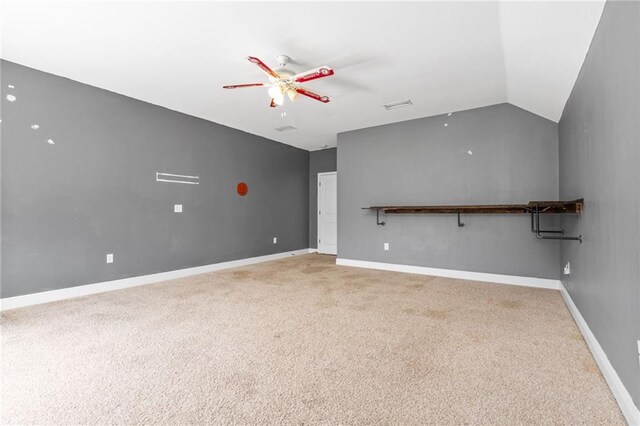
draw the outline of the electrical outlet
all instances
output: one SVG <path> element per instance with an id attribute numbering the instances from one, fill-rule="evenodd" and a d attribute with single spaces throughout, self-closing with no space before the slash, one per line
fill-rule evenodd
<path id="1" fill-rule="evenodd" d="M 570 263 L 571 262 L 567 262 L 565 266 L 564 267 L 564 275 L 569 275 L 571 274 Z"/>
<path id="2" fill-rule="evenodd" d="M 389 243 L 385 242 L 384 245 L 384 249 L 385 251 L 389 251 Z"/>
<path id="3" fill-rule="evenodd" d="M 273 237 L 273 244 L 277 244 L 277 237 Z"/>
<path id="4" fill-rule="evenodd" d="M 175 204 L 174 207 L 174 212 L 177 213 L 181 213 L 183 211 L 183 207 L 182 204 Z"/>
<path id="5" fill-rule="evenodd" d="M 114 255 L 111 253 L 106 255 L 106 263 L 109 264 L 113 263 L 114 261 Z"/>

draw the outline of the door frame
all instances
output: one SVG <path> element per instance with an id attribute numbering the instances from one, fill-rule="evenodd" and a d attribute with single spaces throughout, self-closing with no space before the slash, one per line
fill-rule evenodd
<path id="1" fill-rule="evenodd" d="M 316 240 L 317 252 L 321 254 L 320 248 L 320 244 L 318 241 L 320 237 L 320 220 L 319 216 L 320 206 L 320 192 L 319 185 L 321 176 L 325 176 L 336 175 L 336 199 L 337 197 L 337 171 L 332 172 L 321 172 L 317 173 L 317 198 L 316 215 L 317 221 Z M 336 256 L 337 254 L 337 238 L 336 240 Z M 337 222 L 337 214 L 336 216 L 336 224 Z M 336 206 L 337 204 L 337 198 L 336 200 Z M 328 252 L 324 254 L 329 254 Z"/>

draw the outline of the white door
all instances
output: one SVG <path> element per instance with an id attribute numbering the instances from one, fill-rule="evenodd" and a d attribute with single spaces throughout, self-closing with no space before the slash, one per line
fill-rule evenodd
<path id="1" fill-rule="evenodd" d="M 318 253 L 337 255 L 337 172 L 331 172 L 329 173 L 319 173 L 318 176 L 318 238 Z"/>

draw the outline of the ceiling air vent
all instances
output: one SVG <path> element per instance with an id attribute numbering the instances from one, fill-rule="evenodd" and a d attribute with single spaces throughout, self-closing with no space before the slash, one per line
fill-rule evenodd
<path id="1" fill-rule="evenodd" d="M 297 128 L 293 126 L 289 125 L 284 126 L 275 128 L 275 130 L 282 132 L 296 130 Z"/>
<path id="2" fill-rule="evenodd" d="M 410 106 L 412 105 L 412 101 L 408 99 L 407 100 L 391 102 L 382 105 L 388 110 L 390 110 L 403 107 Z"/>

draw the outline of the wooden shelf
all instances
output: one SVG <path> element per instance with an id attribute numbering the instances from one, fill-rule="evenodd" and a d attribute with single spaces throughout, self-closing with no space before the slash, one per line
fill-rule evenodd
<path id="1" fill-rule="evenodd" d="M 387 214 L 456 214 L 460 213 L 469 214 L 529 214 L 535 211 L 537 205 L 540 214 L 563 214 L 567 213 L 572 214 L 581 214 L 584 204 L 584 199 L 569 201 L 531 201 L 527 204 L 505 204 L 483 205 L 443 205 L 421 206 L 374 206 L 362 208 L 372 210 L 381 211 Z"/>
<path id="2" fill-rule="evenodd" d="M 584 206 L 584 198 L 570 201 L 531 201 L 526 204 L 465 205 L 442 205 L 420 206 L 378 206 L 364 207 L 365 210 L 376 210 L 376 225 L 383 226 L 387 223 L 380 220 L 380 212 L 387 214 L 456 214 L 458 228 L 466 225 L 461 220 L 461 214 L 529 214 L 531 218 L 531 232 L 535 234 L 537 239 L 548 240 L 574 240 L 582 243 L 582 235 L 576 237 L 564 236 L 564 230 L 541 230 L 540 225 L 540 214 L 578 214 L 582 213 Z"/>

